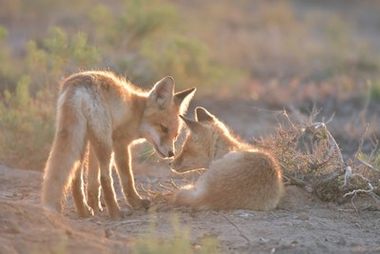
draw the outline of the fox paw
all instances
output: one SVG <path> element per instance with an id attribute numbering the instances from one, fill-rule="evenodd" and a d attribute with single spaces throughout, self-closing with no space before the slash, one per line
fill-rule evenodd
<path id="1" fill-rule="evenodd" d="M 82 208 L 84 209 L 78 210 L 78 215 L 82 218 L 87 218 L 93 216 L 94 216 L 94 211 L 91 207 L 87 206 L 86 207 Z"/>
<path id="2" fill-rule="evenodd" d="M 114 219 L 121 219 L 126 217 L 132 215 L 132 211 L 129 209 L 120 209 L 116 211 L 113 211 L 109 213 L 111 218 Z"/>
<path id="3" fill-rule="evenodd" d="M 133 199 L 128 199 L 128 203 L 135 209 L 139 209 L 141 208 L 148 209 L 150 206 L 151 201 L 147 199 L 137 198 Z"/>
<path id="4" fill-rule="evenodd" d="M 103 208 L 101 202 L 90 202 L 89 200 L 88 205 L 91 207 L 95 214 L 97 214 L 103 212 L 104 209 Z"/>
<path id="5" fill-rule="evenodd" d="M 104 209 L 103 208 L 101 202 L 97 196 L 90 194 L 88 196 L 88 202 L 87 200 L 88 205 L 92 208 L 95 213 L 96 214 L 100 212 L 103 212 Z"/>

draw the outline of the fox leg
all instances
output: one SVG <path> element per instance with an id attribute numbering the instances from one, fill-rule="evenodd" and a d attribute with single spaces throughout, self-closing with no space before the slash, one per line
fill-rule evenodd
<path id="1" fill-rule="evenodd" d="M 135 186 L 134 178 L 131 166 L 131 155 L 129 147 L 125 142 L 120 142 L 114 142 L 115 160 L 119 176 L 123 189 L 124 194 L 129 204 L 134 208 L 148 208 L 150 204 L 149 200 L 141 198 L 136 189 Z"/>
<path id="2" fill-rule="evenodd" d="M 95 153 L 99 163 L 100 169 L 100 181 L 104 196 L 104 198 L 108 211 L 109 215 L 113 218 L 119 218 L 123 216 L 117 202 L 115 191 L 113 186 L 112 171 L 111 156 L 112 158 L 112 147 L 111 142 L 108 143 L 100 141 L 100 140 L 96 138 L 91 140 L 91 146 L 93 146 Z"/>
<path id="3" fill-rule="evenodd" d="M 98 160 L 95 154 L 95 152 L 92 146 L 90 145 L 89 147 L 89 151 L 87 173 L 87 190 L 88 204 L 95 212 L 99 211 L 103 211 L 103 208 L 100 201 L 101 193 L 100 173 Z"/>
<path id="4" fill-rule="evenodd" d="M 86 136 L 86 122 L 82 115 L 73 108 L 64 104 L 58 112 L 58 119 L 57 128 L 51 151 L 44 171 L 44 178 L 42 188 L 41 200 L 44 207 L 50 210 L 60 212 L 62 208 L 62 198 L 65 192 L 67 185 L 72 174 L 73 168 L 78 167 L 83 153 Z"/>
<path id="5" fill-rule="evenodd" d="M 84 183 L 83 178 L 84 168 L 86 163 L 85 162 L 83 158 L 80 166 L 76 169 L 74 177 L 72 181 L 72 187 L 71 185 L 73 197 L 76 207 L 78 213 L 80 217 L 88 217 L 94 215 L 94 211 L 93 210 L 87 203 L 84 191 Z"/>

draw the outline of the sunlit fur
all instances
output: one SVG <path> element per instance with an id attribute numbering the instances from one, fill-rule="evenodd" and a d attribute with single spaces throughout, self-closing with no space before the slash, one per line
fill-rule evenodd
<path id="1" fill-rule="evenodd" d="M 61 211 L 63 195 L 68 186 L 72 183 L 73 194 L 79 215 L 84 217 L 92 214 L 99 204 L 98 195 L 100 181 L 103 191 L 104 197 L 110 216 L 115 217 L 122 216 L 115 195 L 111 174 L 111 158 L 113 153 L 118 172 L 127 200 L 132 207 L 147 207 L 149 202 L 141 198 L 135 188 L 133 174 L 131 167 L 130 145 L 134 140 L 144 138 L 148 140 L 162 157 L 170 156 L 174 149 L 173 143 L 177 136 L 180 123 L 178 115 L 187 108 L 181 105 L 183 103 L 187 105 L 196 89 L 190 89 L 180 93 L 174 94 L 174 80 L 170 77 L 166 77 L 156 83 L 150 91 L 142 91 L 124 79 L 120 78 L 109 72 L 95 71 L 75 73 L 63 81 L 58 99 L 56 133 L 48 160 L 45 167 L 42 191 L 42 204 L 50 210 Z M 92 208 L 87 204 L 83 188 L 83 182 L 81 174 L 82 169 L 78 170 L 83 163 L 88 142 L 90 145 L 89 180 L 88 184 Z"/>
<path id="2" fill-rule="evenodd" d="M 283 193 L 283 186 L 281 172 L 279 165 L 275 158 L 267 152 L 255 148 L 240 141 L 232 135 L 222 122 L 221 122 L 203 108 L 196 108 L 196 115 L 199 121 L 185 120 L 189 130 L 188 134 L 181 151 L 172 162 L 172 168 L 179 172 L 200 168 L 207 168 L 208 170 L 198 179 L 193 188 L 182 189 L 176 194 L 175 201 L 177 204 L 186 205 L 196 208 L 217 209 L 238 209 L 269 210 L 276 207 Z"/>

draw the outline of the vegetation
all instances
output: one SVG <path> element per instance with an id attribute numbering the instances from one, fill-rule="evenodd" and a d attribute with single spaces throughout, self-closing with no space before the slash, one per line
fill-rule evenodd
<path id="1" fill-rule="evenodd" d="M 153 226 L 151 231 L 147 234 L 138 238 L 135 242 L 132 248 L 132 253 L 139 254 L 159 254 L 174 253 L 193 254 L 191 253 L 208 254 L 219 253 L 218 248 L 218 242 L 213 238 L 207 237 L 201 240 L 200 244 L 192 244 L 190 237 L 190 232 L 186 228 L 179 226 L 178 220 L 174 219 L 172 223 L 173 230 L 173 234 L 171 237 L 163 239 L 161 235 L 161 238 L 155 231 Z"/>
<path id="2" fill-rule="evenodd" d="M 178 16 L 174 5 L 157 1 L 152 2 L 144 0 L 123 1 L 117 14 L 113 8 L 100 3 L 93 5 L 91 1 L 82 0 L 79 5 L 86 6 L 90 11 L 78 9 L 76 15 L 85 15 L 85 19 L 81 21 L 86 32 L 71 32 L 72 26 L 56 26 L 49 29 L 46 35 L 29 40 L 21 50 L 25 52 L 21 57 L 15 59 L 6 27 L 0 27 L 0 124 L 1 128 L 0 139 L 0 161 L 17 167 L 41 169 L 48 154 L 54 130 L 54 107 L 60 79 L 70 73 L 85 69 L 110 69 L 118 73 L 127 73 L 135 82 L 150 85 L 161 77 L 168 74 L 173 75 L 179 88 L 201 84 L 216 85 L 220 79 L 233 80 L 235 73 L 212 61 L 207 52 L 207 46 L 198 40 L 182 34 L 183 24 Z M 26 8 L 30 8 L 37 12 L 42 8 L 49 9 L 64 8 L 63 3 L 49 3 L 41 0 L 30 6 L 28 1 L 20 1 L 18 5 L 10 3 L 12 12 L 3 15 L 17 15 Z"/>
<path id="3" fill-rule="evenodd" d="M 371 84 L 370 91 L 370 95 L 371 99 L 378 101 L 380 101 L 380 81 L 378 80 L 377 80 Z"/>
<path id="4" fill-rule="evenodd" d="M 233 4 L 226 0 L 219 1 L 218 6 L 208 1 L 202 3 L 204 8 L 198 8 L 196 4 L 183 4 L 165 0 L 115 0 L 107 2 L 97 0 L 57 1 L 36 0 L 32 2 L 25 0 L 6 0 L 0 11 L 0 18 L 4 21 L 0 27 L 0 161 L 16 167 L 41 169 L 48 154 L 54 130 L 55 105 L 59 82 L 70 73 L 86 69 L 109 69 L 125 76 L 143 87 L 147 87 L 163 76 L 169 74 L 175 77 L 177 87 L 198 86 L 198 95 L 216 94 L 220 96 L 237 96 L 261 101 L 274 108 L 288 104 L 298 105 L 306 101 L 318 102 L 330 96 L 346 99 L 350 97 L 364 98 L 369 92 L 372 101 L 379 101 L 379 60 L 380 50 L 369 36 L 362 36 L 359 23 L 345 14 L 346 6 L 332 15 L 319 8 L 310 8 L 305 4 L 305 10 L 300 11 L 298 2 L 292 1 L 273 2 L 240 0 Z M 367 85 L 367 79 L 372 85 L 370 89 Z M 378 18 L 370 13 L 371 19 Z M 374 14 L 377 7 L 373 6 Z"/>

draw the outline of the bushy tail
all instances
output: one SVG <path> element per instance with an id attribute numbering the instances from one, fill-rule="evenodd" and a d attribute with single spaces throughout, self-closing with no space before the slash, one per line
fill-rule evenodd
<path id="1" fill-rule="evenodd" d="M 44 176 L 42 190 L 42 203 L 46 208 L 57 211 L 61 211 L 62 203 L 61 205 L 63 195 L 66 189 L 67 184 L 71 182 L 72 172 L 75 172 L 74 168 L 78 167 L 84 150 L 86 135 L 86 122 L 84 117 L 72 107 L 66 106 L 67 107 L 62 106 L 58 111 L 57 124 L 57 128 L 54 140 L 44 172 Z"/>
<path id="2" fill-rule="evenodd" d="M 198 186 L 198 190 L 196 186 L 188 185 L 190 186 L 186 186 L 178 191 L 175 195 L 174 199 L 174 203 L 177 205 L 181 205 L 188 206 L 195 208 L 201 208 L 204 206 L 204 202 L 205 196 L 208 195 L 199 189 L 202 188 Z"/>

